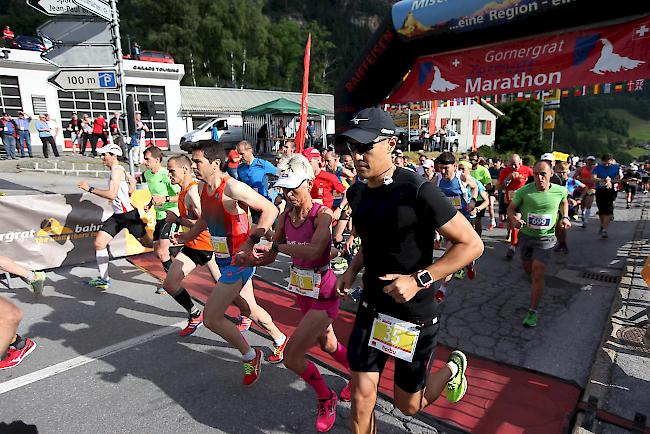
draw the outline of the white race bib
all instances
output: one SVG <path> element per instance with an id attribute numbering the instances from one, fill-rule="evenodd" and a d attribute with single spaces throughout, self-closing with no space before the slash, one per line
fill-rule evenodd
<path id="1" fill-rule="evenodd" d="M 551 229 L 552 215 L 548 214 L 539 214 L 529 213 L 527 217 L 527 224 L 529 228 L 542 230 L 545 229 Z"/>
<path id="2" fill-rule="evenodd" d="M 448 198 L 453 206 L 457 209 L 460 210 L 462 207 L 462 200 L 461 196 L 450 196 Z"/>
<path id="3" fill-rule="evenodd" d="M 413 357 L 419 336 L 420 330 L 417 325 L 409 322 L 400 320 L 385 314 L 379 314 L 378 318 L 374 319 L 371 335 L 368 345 L 383 352 L 408 362 L 412 362 Z"/>
<path id="4" fill-rule="evenodd" d="M 287 290 L 293 293 L 311 298 L 318 299 L 321 283 L 321 277 L 320 273 L 309 270 L 304 270 L 293 267 L 291 268 L 290 281 Z"/>
<path id="5" fill-rule="evenodd" d="M 229 251 L 226 237 L 211 236 L 211 241 L 214 252 L 217 259 L 221 259 L 230 258 L 231 256 Z"/>

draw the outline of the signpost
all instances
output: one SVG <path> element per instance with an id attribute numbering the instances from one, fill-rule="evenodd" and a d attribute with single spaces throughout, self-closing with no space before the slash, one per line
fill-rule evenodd
<path id="1" fill-rule="evenodd" d="M 46 15 L 51 16 L 85 16 L 89 17 L 94 16 L 94 14 L 78 6 L 71 0 L 26 0 L 26 3 L 33 8 Z"/>
<path id="2" fill-rule="evenodd" d="M 86 90 L 98 90 L 117 89 L 117 84 L 116 71 L 112 70 L 105 70 L 89 69 L 85 70 L 76 69 L 72 70 L 61 70 L 47 80 L 60 89 L 65 91 Z"/>
<path id="3" fill-rule="evenodd" d="M 73 0 L 75 4 L 88 11 L 108 21 L 113 21 L 112 13 L 110 5 L 100 0 Z"/>
<path id="4" fill-rule="evenodd" d="M 49 39 L 52 43 L 67 44 L 112 44 L 112 36 L 109 23 L 102 21 L 81 21 L 77 19 L 67 18 L 60 18 L 62 19 L 51 20 L 37 28 L 37 33 Z"/>

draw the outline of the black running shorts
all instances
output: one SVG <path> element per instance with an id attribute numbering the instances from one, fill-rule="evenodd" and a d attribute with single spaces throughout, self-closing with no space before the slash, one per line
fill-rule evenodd
<path id="1" fill-rule="evenodd" d="M 596 190 L 596 201 L 599 215 L 605 215 L 610 216 L 614 214 L 614 202 L 618 193 L 612 189 L 601 188 Z"/>
<path id="2" fill-rule="evenodd" d="M 144 223 L 141 219 L 138 210 L 134 208 L 134 210 L 121 214 L 114 214 L 104 222 L 103 222 L 101 230 L 114 237 L 125 228 L 136 238 L 142 238 L 146 233 L 146 227 Z"/>
<path id="3" fill-rule="evenodd" d="M 182 246 L 181 252 L 191 260 L 198 266 L 205 265 L 210 261 L 213 256 L 214 252 L 210 250 L 211 251 L 200 250 L 194 249 L 186 246 Z"/>
<path id="4" fill-rule="evenodd" d="M 416 393 L 424 389 L 434 359 L 433 355 L 437 343 L 438 323 L 431 325 L 433 321 L 428 321 L 428 325 L 421 328 L 413 359 L 410 363 L 395 357 L 394 383 L 407 393 Z M 347 356 L 351 371 L 360 372 L 375 372 L 382 373 L 389 355 L 368 345 L 375 314 L 373 310 L 360 305 L 352 332 L 349 339 Z"/>

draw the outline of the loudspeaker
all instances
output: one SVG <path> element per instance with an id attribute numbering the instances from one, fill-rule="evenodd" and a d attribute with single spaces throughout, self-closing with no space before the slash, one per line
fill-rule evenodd
<path id="1" fill-rule="evenodd" d="M 147 101 L 139 101 L 139 105 L 140 111 L 142 118 L 153 118 L 155 114 L 156 111 L 154 102 L 150 100 L 145 100 Z"/>
<path id="2" fill-rule="evenodd" d="M 135 112 L 136 114 L 134 99 L 132 95 L 128 95 L 126 99 L 126 105 L 127 123 L 129 136 L 130 135 L 134 134 L 135 130 L 136 130 L 135 125 Z"/>

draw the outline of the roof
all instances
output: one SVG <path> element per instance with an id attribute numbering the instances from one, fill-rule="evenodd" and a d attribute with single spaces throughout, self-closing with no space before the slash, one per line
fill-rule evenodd
<path id="1" fill-rule="evenodd" d="M 242 112 L 243 115 L 248 115 L 250 116 L 266 114 L 300 114 L 301 104 L 297 102 L 290 101 L 285 98 L 280 98 L 275 100 L 249 109 Z M 312 107 L 308 107 L 308 113 L 314 115 L 321 115 L 325 114 L 325 111 Z"/>
<path id="2" fill-rule="evenodd" d="M 301 93 L 280 91 L 244 89 L 209 87 L 199 87 L 181 86 L 181 110 L 182 114 L 206 115 L 211 116 L 224 113 L 238 113 L 281 98 L 300 104 L 301 100 Z M 323 111 L 327 114 L 334 115 L 334 96 L 330 94 L 317 94 L 309 93 L 309 106 Z"/>

